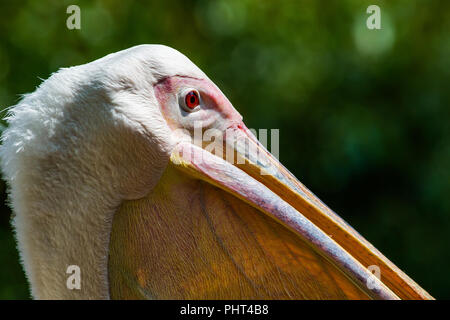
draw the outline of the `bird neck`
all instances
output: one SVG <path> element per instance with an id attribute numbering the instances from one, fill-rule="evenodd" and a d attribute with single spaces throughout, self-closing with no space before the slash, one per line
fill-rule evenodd
<path id="1" fill-rule="evenodd" d="M 45 155 L 40 155 L 30 152 L 25 156 L 17 158 L 17 168 L 27 168 L 27 170 L 17 170 L 11 182 L 11 201 L 15 214 L 14 223 L 22 260 L 30 284 L 33 297 L 40 299 L 109 299 L 108 266 L 109 242 L 113 217 L 116 210 L 124 200 L 137 199 L 147 194 L 158 181 L 168 162 L 168 152 L 156 152 L 146 135 L 137 135 L 131 130 L 110 130 L 111 126 L 103 127 L 99 124 L 95 132 L 91 131 L 89 135 L 71 135 L 72 139 L 64 138 L 64 143 L 60 143 L 53 149 L 47 145 Z M 80 289 L 69 284 L 75 278 L 69 278 L 75 275 L 73 270 L 79 270 Z"/>
<path id="2" fill-rule="evenodd" d="M 108 298 L 108 254 L 112 220 L 116 210 L 123 200 L 137 199 L 146 195 L 157 183 L 169 160 L 170 152 L 170 131 L 157 106 L 148 104 L 146 100 L 136 99 L 135 93 L 108 87 L 83 66 L 58 72 L 42 84 L 37 91 L 26 97 L 12 109 L 8 127 L 2 134 L 3 143 L 0 147 L 1 167 L 10 189 L 10 201 L 14 214 L 13 222 L 21 258 L 34 298 L 47 299 Z M 68 285 L 68 280 L 79 267 L 80 274 L 80 288 Z"/>
<path id="3" fill-rule="evenodd" d="M 25 190 L 17 191 L 11 190 L 14 195 L 13 204 L 17 212 L 13 222 L 15 227 L 22 259 L 31 287 L 33 297 L 39 299 L 109 299 L 107 263 L 111 223 L 115 210 L 120 204 L 121 200 L 110 185 L 101 186 L 102 179 L 95 178 L 85 182 L 81 175 L 66 173 L 62 175 L 52 175 L 51 171 L 44 175 L 28 177 L 27 182 L 31 187 Z M 93 180 L 99 181 L 94 185 Z"/>

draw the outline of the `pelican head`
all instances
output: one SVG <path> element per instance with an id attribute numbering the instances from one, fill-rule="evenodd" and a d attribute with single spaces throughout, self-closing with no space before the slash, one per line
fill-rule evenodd
<path id="1" fill-rule="evenodd" d="M 84 65 L 61 69 L 9 110 L 0 153 L 3 173 L 10 186 L 10 202 L 14 212 L 14 226 L 21 258 L 34 299 L 123 299 L 146 298 L 154 299 L 255 298 L 336 299 L 396 299 L 401 298 L 426 299 L 431 297 L 309 191 L 263 147 L 243 122 L 241 116 L 215 84 L 183 54 L 163 45 L 142 45 L 112 54 Z M 79 270 L 79 286 L 69 286 L 72 266 Z M 373 276 L 371 267 L 377 268 L 381 276 Z"/>

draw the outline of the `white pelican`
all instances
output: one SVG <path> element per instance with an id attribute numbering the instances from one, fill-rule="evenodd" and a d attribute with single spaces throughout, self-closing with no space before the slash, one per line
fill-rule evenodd
<path id="1" fill-rule="evenodd" d="M 162 45 L 139 45 L 84 65 L 61 69 L 9 110 L 8 127 L 4 132 L 0 153 L 3 173 L 9 184 L 11 205 L 15 214 L 13 222 L 23 265 L 34 297 L 38 299 L 208 299 L 267 299 L 431 299 L 431 297 L 319 200 L 262 147 L 242 122 L 242 118 L 223 94 L 203 72 L 178 51 Z M 201 134 L 212 128 L 225 134 L 225 146 L 246 162 L 230 161 L 224 151 L 212 153 L 205 143 L 198 145 L 192 139 L 196 123 L 201 126 Z M 79 266 L 80 288 L 70 288 L 67 284 L 68 266 Z M 374 277 L 370 271 L 373 266 L 379 268 L 381 277 Z"/>

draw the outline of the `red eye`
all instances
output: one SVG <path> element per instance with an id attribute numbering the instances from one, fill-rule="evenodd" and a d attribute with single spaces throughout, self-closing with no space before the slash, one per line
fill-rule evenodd
<path id="1" fill-rule="evenodd" d="M 199 105 L 199 97 L 197 92 L 193 90 L 186 94 L 185 99 L 186 106 L 190 109 L 193 109 Z"/>

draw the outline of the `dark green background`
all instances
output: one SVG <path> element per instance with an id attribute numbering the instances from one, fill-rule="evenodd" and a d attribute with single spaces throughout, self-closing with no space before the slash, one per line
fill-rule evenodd
<path id="1" fill-rule="evenodd" d="M 233 1 L 18 1 L 0 1 L 0 108 L 16 104 L 21 94 L 33 91 L 38 84 L 59 68 L 85 63 L 113 52 L 141 43 L 161 43 L 174 47 L 185 54 L 210 76 L 241 113 L 249 128 L 280 128 L 280 160 L 306 185 L 388 257 L 435 297 L 450 298 L 450 219 L 450 132 L 449 128 L 450 76 L 450 1 L 329 1 L 263 1 L 259 0 Z M 3 182 L 0 187 L 3 198 L 0 215 L 0 299 L 29 298 L 27 284 L 20 266 L 10 225 L 10 211 L 6 204 L 5 186 Z M 379 4 L 382 15 L 382 30 L 368 30 L 365 25 L 366 9 L 369 4 Z M 66 27 L 66 6 L 77 3 L 81 8 L 82 29 L 70 31 Z"/>

